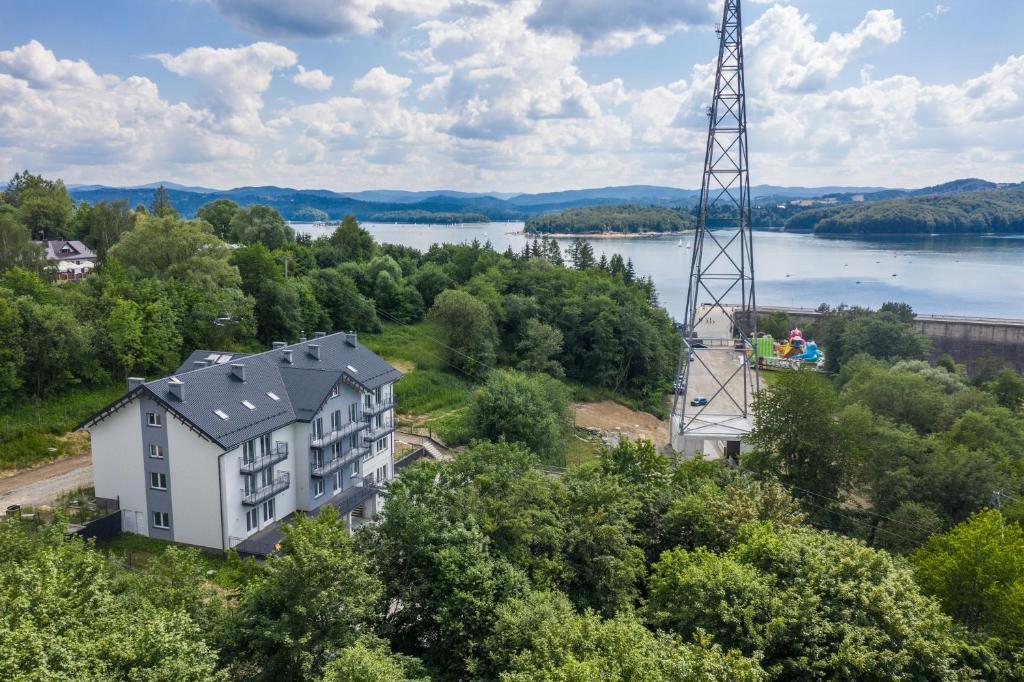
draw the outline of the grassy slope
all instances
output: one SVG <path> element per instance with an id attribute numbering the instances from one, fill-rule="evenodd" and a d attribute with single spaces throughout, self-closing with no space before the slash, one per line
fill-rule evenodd
<path id="1" fill-rule="evenodd" d="M 54 395 L 41 402 L 26 401 L 0 414 L 0 470 L 27 468 L 42 462 L 64 456 L 79 454 L 77 444 L 61 437 L 83 420 L 124 393 L 126 387 L 119 383 L 99 388 L 77 389 Z"/>

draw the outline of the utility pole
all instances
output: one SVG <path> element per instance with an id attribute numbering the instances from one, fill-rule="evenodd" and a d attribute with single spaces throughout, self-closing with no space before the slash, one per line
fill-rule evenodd
<path id="1" fill-rule="evenodd" d="M 280 257 L 284 264 L 284 276 L 287 281 L 288 275 L 288 267 L 290 260 L 290 256 L 286 254 Z"/>
<path id="2" fill-rule="evenodd" d="M 739 443 L 751 428 L 749 409 L 753 393 L 759 388 L 755 359 L 746 355 L 756 335 L 756 313 L 751 225 L 751 212 L 741 8 L 740 0 L 724 0 L 723 17 L 716 30 L 719 36 L 719 50 L 713 98 L 707 113 L 709 124 L 696 232 L 692 251 L 688 287 L 672 415 L 672 446 L 689 455 L 701 452 L 708 456 L 707 443 L 725 443 L 723 455 L 730 458 L 739 453 Z"/>

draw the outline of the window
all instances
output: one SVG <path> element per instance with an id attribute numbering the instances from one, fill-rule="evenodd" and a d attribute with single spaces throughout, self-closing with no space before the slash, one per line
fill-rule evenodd
<path id="1" fill-rule="evenodd" d="M 355 422 L 358 418 L 358 403 L 351 403 L 348 407 L 348 417 L 350 422 Z"/>
<path id="2" fill-rule="evenodd" d="M 162 426 L 162 415 L 158 413 L 149 412 L 151 413 L 147 413 L 147 424 L 152 427 L 158 427 Z"/>
<path id="3" fill-rule="evenodd" d="M 261 480 L 261 487 L 266 487 L 272 484 L 273 478 L 273 467 L 268 467 L 267 469 L 263 469 L 260 476 Z"/>
<path id="4" fill-rule="evenodd" d="M 153 523 L 154 527 L 162 529 L 170 529 L 170 517 L 168 512 L 155 511 L 153 514 Z"/>
<path id="5" fill-rule="evenodd" d="M 255 481 L 253 476 L 249 475 L 243 475 L 244 490 L 244 494 L 247 495 L 251 494 L 255 489 Z"/>
<path id="6" fill-rule="evenodd" d="M 351 476 L 356 476 L 360 473 L 359 469 L 360 469 L 359 461 L 353 461 L 351 467 Z"/>
<path id="7" fill-rule="evenodd" d="M 279 401 L 281 399 L 275 393 L 271 392 L 268 391 L 266 394 L 268 397 L 275 401 Z"/>
<path id="8" fill-rule="evenodd" d="M 331 398 L 339 397 L 340 393 L 340 384 L 335 384 L 331 392 Z"/>
<path id="9" fill-rule="evenodd" d="M 313 490 L 313 497 L 318 498 L 324 495 L 325 489 L 324 483 L 323 479 L 318 478 L 314 479 Z"/>
<path id="10" fill-rule="evenodd" d="M 355 449 L 358 445 L 358 438 L 356 434 L 352 434 L 349 439 L 349 444 L 350 448 Z"/>
<path id="11" fill-rule="evenodd" d="M 385 464 L 377 469 L 375 475 L 375 480 L 383 481 L 388 479 L 388 466 Z"/>
<path id="12" fill-rule="evenodd" d="M 250 410 L 254 410 L 256 409 L 254 404 L 247 400 L 243 400 L 241 404 Z"/>
<path id="13" fill-rule="evenodd" d="M 313 435 L 314 439 L 319 439 L 323 437 L 323 424 L 321 418 L 318 418 L 313 421 L 312 425 Z"/>
<path id="14" fill-rule="evenodd" d="M 271 440 L 271 434 L 265 434 L 260 437 L 261 451 L 262 455 L 266 456 L 270 454 L 272 449 Z"/>
<path id="15" fill-rule="evenodd" d="M 253 509 L 246 512 L 246 527 L 247 531 L 251 531 L 258 528 L 259 524 L 259 518 L 257 509 Z"/>
<path id="16" fill-rule="evenodd" d="M 364 400 L 363 398 L 364 406 L 368 408 L 372 407 L 372 396 L 369 394 L 364 394 Z"/>
<path id="17" fill-rule="evenodd" d="M 377 441 L 377 445 L 376 450 L 379 453 L 387 449 L 388 443 L 388 437 L 386 436 Z"/>
<path id="18" fill-rule="evenodd" d="M 223 420 L 228 420 L 229 418 L 228 414 L 227 414 L 223 411 L 219 409 L 215 409 L 217 410 L 214 410 L 214 414 Z"/>
<path id="19" fill-rule="evenodd" d="M 341 425 L 341 410 L 336 410 L 331 413 L 331 430 L 335 431 L 339 429 Z"/>
<path id="20" fill-rule="evenodd" d="M 255 458 L 255 441 L 249 440 L 242 443 L 243 453 L 243 461 L 247 463 L 252 463 Z"/>
<path id="21" fill-rule="evenodd" d="M 334 473 L 333 478 L 333 487 L 335 491 L 341 490 L 343 486 L 343 474 L 342 470 Z"/>
<path id="22" fill-rule="evenodd" d="M 264 522 L 272 521 L 275 517 L 275 499 L 271 499 L 263 504 L 263 518 Z"/>
<path id="23" fill-rule="evenodd" d="M 319 468 L 323 466 L 323 455 L 321 450 L 317 449 L 313 449 L 311 452 L 312 466 L 315 468 Z"/>
<path id="24" fill-rule="evenodd" d="M 157 490 L 167 490 L 167 478 L 165 473 L 151 472 L 150 475 L 150 488 Z"/>
<path id="25" fill-rule="evenodd" d="M 163 459 L 164 457 L 162 446 L 158 444 L 149 444 L 148 447 L 149 453 L 149 457 L 157 459 Z"/>
<path id="26" fill-rule="evenodd" d="M 334 442 L 331 446 L 332 457 L 335 459 L 339 459 L 342 455 L 342 447 L 340 442 Z"/>
<path id="27" fill-rule="evenodd" d="M 352 372 L 353 373 L 358 373 L 358 370 L 350 364 L 346 366 L 348 370 Z"/>
<path id="28" fill-rule="evenodd" d="M 379 404 L 382 400 L 383 396 L 382 387 L 377 387 L 374 392 L 375 402 Z"/>
<path id="29" fill-rule="evenodd" d="M 375 419 L 375 425 L 378 429 L 379 428 L 383 427 L 384 423 L 384 415 L 382 414 L 378 414 Z"/>

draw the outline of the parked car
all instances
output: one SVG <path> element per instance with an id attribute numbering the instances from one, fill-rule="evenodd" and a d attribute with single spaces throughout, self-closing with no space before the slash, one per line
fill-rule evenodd
<path id="1" fill-rule="evenodd" d="M 700 396 L 691 400 L 690 405 L 696 407 L 702 407 L 708 405 L 709 401 L 706 397 Z"/>

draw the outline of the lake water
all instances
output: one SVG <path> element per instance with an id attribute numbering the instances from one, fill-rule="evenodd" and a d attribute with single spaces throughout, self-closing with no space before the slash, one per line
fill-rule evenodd
<path id="1" fill-rule="evenodd" d="M 889 300 L 909 303 L 919 313 L 1024 319 L 1024 237 L 914 237 L 867 239 L 839 239 L 757 230 L 753 236 L 757 300 L 760 305 L 815 307 L 821 303 L 861 305 L 875 308 Z M 638 273 L 653 278 L 661 302 L 677 320 L 683 315 L 691 251 L 677 246 L 680 237 L 590 238 L 596 255 L 620 253 L 624 259 L 632 259 Z M 494 223 L 460 226 L 403 225 L 363 223 L 378 242 L 402 244 L 424 250 L 439 242 L 489 241 L 499 252 L 511 245 L 518 253 L 527 240 L 522 223 Z M 328 234 L 334 229 L 296 223 L 292 227 L 316 237 Z M 572 239 L 559 240 L 564 249 Z"/>

